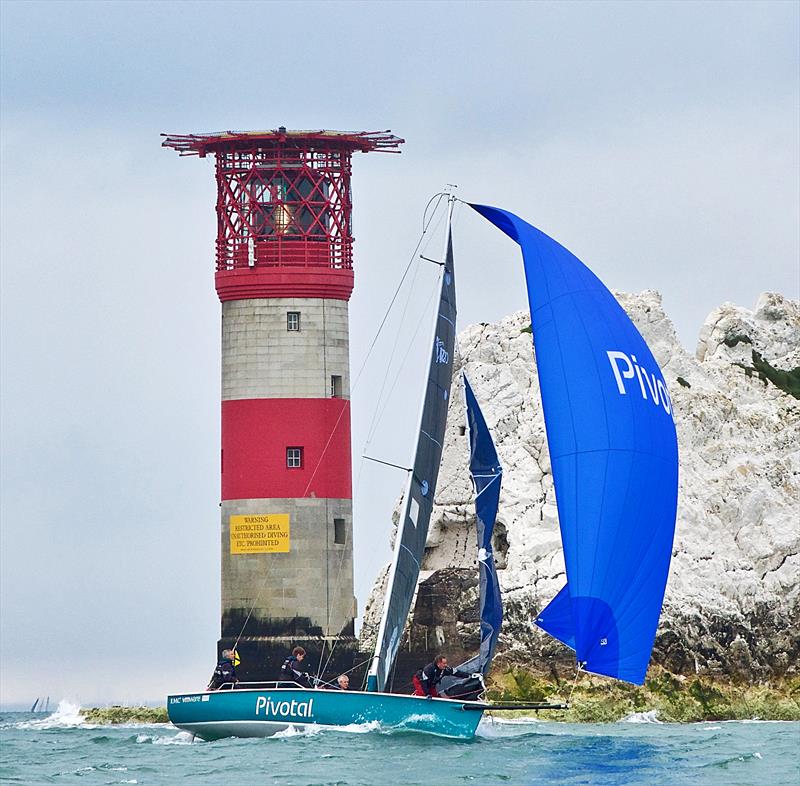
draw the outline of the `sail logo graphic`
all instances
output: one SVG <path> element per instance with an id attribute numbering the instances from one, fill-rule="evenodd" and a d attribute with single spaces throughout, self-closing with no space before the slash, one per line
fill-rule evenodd
<path id="1" fill-rule="evenodd" d="M 637 378 L 638 382 L 638 388 L 643 399 L 652 401 L 656 407 L 660 405 L 668 415 L 672 415 L 672 405 L 671 400 L 663 380 L 654 373 L 648 374 L 647 370 L 639 366 L 635 355 L 628 356 L 625 352 L 608 350 L 607 354 L 620 395 L 627 395 L 627 389 L 624 380 Z M 635 382 L 632 388 L 636 389 Z"/>
<path id="2" fill-rule="evenodd" d="M 445 348 L 444 342 L 437 336 L 435 340 L 434 353 L 436 363 L 441 364 L 447 364 L 449 360 L 449 354 Z"/>
<path id="3" fill-rule="evenodd" d="M 295 718 L 313 718 L 313 698 L 303 702 L 298 701 L 294 699 L 290 701 L 275 701 L 269 696 L 259 696 L 256 698 L 255 711 L 255 715 L 258 716 L 263 713 L 266 716 L 275 716 Z"/>

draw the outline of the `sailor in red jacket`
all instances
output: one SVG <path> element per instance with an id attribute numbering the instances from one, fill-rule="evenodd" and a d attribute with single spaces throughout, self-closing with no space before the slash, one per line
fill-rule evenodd
<path id="1" fill-rule="evenodd" d="M 443 676 L 469 677 L 473 675 L 448 667 L 446 656 L 438 655 L 434 661 L 415 673 L 412 679 L 414 687 L 414 695 L 422 696 L 426 696 L 427 698 L 438 697 L 437 686 Z"/>

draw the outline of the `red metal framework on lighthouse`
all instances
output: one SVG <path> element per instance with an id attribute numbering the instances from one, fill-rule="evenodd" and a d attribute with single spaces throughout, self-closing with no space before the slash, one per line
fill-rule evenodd
<path id="1" fill-rule="evenodd" d="M 216 285 L 221 300 L 255 297 L 307 296 L 348 299 L 353 287 L 352 244 L 351 156 L 353 152 L 398 152 L 403 140 L 387 132 L 288 131 L 283 128 L 271 131 L 233 132 L 193 135 L 165 135 L 163 146 L 173 148 L 182 155 L 215 155 L 217 192 Z"/>

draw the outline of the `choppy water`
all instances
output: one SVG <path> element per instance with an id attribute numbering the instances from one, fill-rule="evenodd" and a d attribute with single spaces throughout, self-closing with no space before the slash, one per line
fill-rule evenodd
<path id="1" fill-rule="evenodd" d="M 469 784 L 556 785 L 591 784 L 637 786 L 725 785 L 792 786 L 800 785 L 800 723 L 750 721 L 678 725 L 658 723 L 651 714 L 642 714 L 615 724 L 565 724 L 535 720 L 483 721 L 476 739 L 468 742 L 447 740 L 410 732 L 383 732 L 378 728 L 357 726 L 337 732 L 285 733 L 269 739 L 192 742 L 191 736 L 168 725 L 134 726 L 94 726 L 83 723 L 75 706 L 63 702 L 49 718 L 16 712 L 0 715 L 0 782 L 31 785 L 81 782 L 81 786 L 96 784 L 167 784 L 263 786 L 378 786 L 397 784 L 412 786 L 445 786 Z"/>

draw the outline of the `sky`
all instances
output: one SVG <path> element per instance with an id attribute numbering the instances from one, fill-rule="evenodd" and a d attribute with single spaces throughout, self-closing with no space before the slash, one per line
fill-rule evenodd
<path id="1" fill-rule="evenodd" d="M 353 183 L 356 287 L 350 306 L 353 381 L 417 241 L 427 200 L 452 182 L 461 198 L 509 208 L 552 235 L 583 259 L 612 289 L 657 289 L 685 347 L 693 350 L 704 318 L 724 301 L 752 307 L 763 290 L 800 298 L 800 104 L 800 4 L 793 2 L 408 2 L 283 3 L 5 2 L 0 4 L 0 285 L 2 301 L 0 443 L 0 703 L 31 702 L 36 695 L 91 702 L 160 700 L 167 692 L 203 687 L 213 667 L 219 622 L 219 304 L 213 287 L 214 189 L 212 160 L 184 159 L 161 147 L 159 134 L 272 128 L 390 130 L 407 140 L 401 155 L 355 155 Z M 393 469 L 360 462 L 395 334 L 421 318 L 430 283 L 420 267 L 405 324 L 390 319 L 353 390 L 356 591 L 362 608 L 375 576 L 389 557 L 389 520 L 405 477 Z M 522 267 L 514 246 L 466 209 L 457 215 L 455 245 L 460 327 L 495 320 L 526 306 Z M 404 465 L 410 455 L 419 368 L 394 363 L 389 379 L 399 379 L 368 444 L 370 454 Z M 428 255 L 440 242 L 431 231 Z"/>

